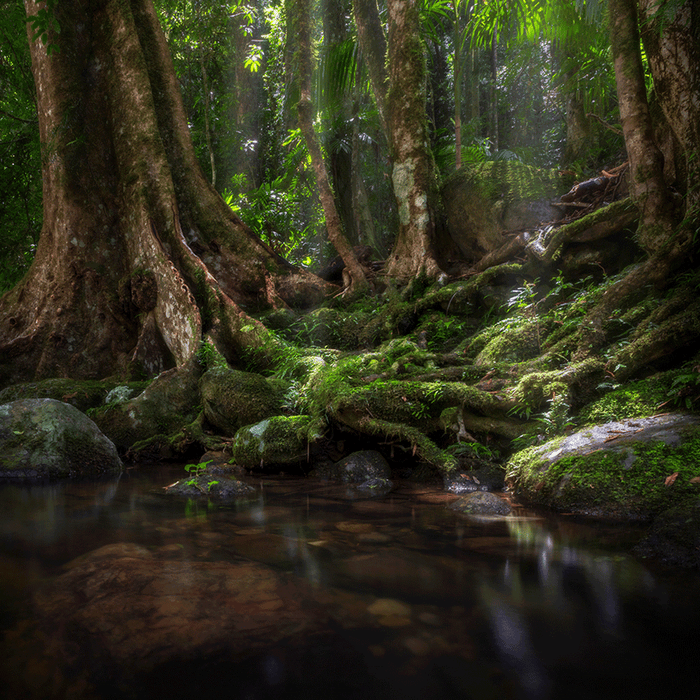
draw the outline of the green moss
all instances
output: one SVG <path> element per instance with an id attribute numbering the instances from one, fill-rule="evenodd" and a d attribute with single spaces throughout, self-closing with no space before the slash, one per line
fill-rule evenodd
<path id="1" fill-rule="evenodd" d="M 116 379 L 94 380 L 78 380 L 62 378 L 58 378 L 12 385 L 0 391 L 0 404 L 22 399 L 49 398 L 69 403 L 84 412 L 102 406 L 109 392 L 116 387 L 125 384 Z M 146 386 L 148 382 L 132 382 L 127 385 L 141 391 Z"/>
<path id="2" fill-rule="evenodd" d="M 680 370 L 676 370 L 657 374 L 645 379 L 626 383 L 621 386 L 608 385 L 604 384 L 601 388 L 612 388 L 608 393 L 583 408 L 579 414 L 579 423 L 586 425 L 600 424 L 612 421 L 655 415 L 671 397 L 674 378 L 679 375 Z"/>
<path id="3" fill-rule="evenodd" d="M 629 443 L 614 449 L 598 449 L 587 453 L 566 455 L 551 462 L 543 458 L 543 448 L 529 448 L 514 455 L 509 464 L 508 480 L 516 484 L 516 492 L 527 501 L 559 510 L 574 510 L 610 516 L 646 518 L 672 505 L 697 496 L 698 488 L 689 480 L 700 475 L 700 428 L 686 430 L 686 438 L 678 447 L 659 441 Z M 557 441 L 547 442 L 546 453 L 551 455 L 557 449 Z M 677 474 L 673 483 L 667 485 L 667 478 Z"/>
<path id="4" fill-rule="evenodd" d="M 256 424 L 243 427 L 236 433 L 231 448 L 232 456 L 230 462 L 249 469 L 272 464 L 292 464 L 306 459 L 308 454 L 308 445 L 320 437 L 317 424 L 310 416 L 274 416 Z"/>

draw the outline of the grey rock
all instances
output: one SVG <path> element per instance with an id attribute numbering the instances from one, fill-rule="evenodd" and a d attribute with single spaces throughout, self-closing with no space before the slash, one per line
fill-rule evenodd
<path id="1" fill-rule="evenodd" d="M 391 476 L 391 470 L 387 461 L 379 452 L 372 450 L 363 450 L 352 453 L 335 464 L 331 473 L 331 478 L 336 478 L 345 483 L 363 483 L 370 479 L 378 479 L 389 480 Z"/>
<path id="2" fill-rule="evenodd" d="M 120 470 L 122 465 L 114 445 L 87 416 L 71 405 L 52 399 L 27 399 L 0 405 L 0 478 L 19 479 L 31 479 L 54 478 L 96 475 Z"/>
<path id="3" fill-rule="evenodd" d="M 448 506 L 451 509 L 467 515 L 508 515 L 512 510 L 510 505 L 507 501 L 492 493 L 488 492 L 473 492 L 459 499 Z"/>

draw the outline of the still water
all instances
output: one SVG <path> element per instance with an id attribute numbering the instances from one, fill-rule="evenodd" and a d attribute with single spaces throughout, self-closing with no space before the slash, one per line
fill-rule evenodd
<path id="1" fill-rule="evenodd" d="M 250 480 L 259 489 L 256 498 L 230 507 L 174 500 L 162 490 L 184 472 L 171 466 L 127 472 L 111 481 L 62 483 L 29 487 L 0 486 L 0 694 L 8 698 L 135 699 L 221 697 L 248 700 L 275 698 L 422 699 L 519 699 L 695 698 L 700 690 L 697 658 L 700 639 L 700 576 L 648 565 L 628 555 L 640 532 L 515 508 L 510 517 L 472 520 L 445 509 L 451 499 L 436 485 L 403 484 L 381 499 L 358 499 L 342 486 L 316 480 L 279 477 Z"/>

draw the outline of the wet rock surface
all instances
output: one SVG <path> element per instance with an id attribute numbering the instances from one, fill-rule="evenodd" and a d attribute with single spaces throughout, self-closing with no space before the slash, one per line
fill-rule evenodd
<path id="1" fill-rule="evenodd" d="M 361 450 L 352 453 L 335 463 L 317 465 L 314 474 L 323 478 L 341 482 L 347 484 L 350 497 L 384 496 L 394 487 L 391 478 L 391 469 L 387 461 L 380 452 L 373 450 Z"/>
<path id="2" fill-rule="evenodd" d="M 210 498 L 218 502 L 228 502 L 248 498 L 254 498 L 256 494 L 256 489 L 245 482 L 238 479 L 230 470 L 228 474 L 220 467 L 205 468 L 201 473 L 194 474 L 179 480 L 165 489 L 166 494 L 188 498 Z"/>
<path id="3" fill-rule="evenodd" d="M 486 492 L 474 492 L 465 496 L 450 504 L 450 509 L 466 515 L 506 515 L 510 513 L 512 509 L 509 503 L 502 498 L 492 493 Z"/>
<path id="4" fill-rule="evenodd" d="M 87 416 L 71 405 L 51 399 L 26 399 L 0 405 L 0 478 L 11 479 L 29 479 L 56 478 L 95 475 L 121 470 L 122 465 L 114 445 Z"/>
<path id="5" fill-rule="evenodd" d="M 461 469 L 456 473 L 445 476 L 444 481 L 445 490 L 451 493 L 459 494 L 477 491 L 488 491 L 501 490 L 504 485 L 505 472 L 502 466 L 494 463 L 481 460 L 465 460 L 465 464 L 461 464 Z"/>
<path id="6" fill-rule="evenodd" d="M 669 507 L 680 504 L 697 494 L 700 466 L 697 456 L 700 446 L 700 417 L 692 414 L 670 413 L 655 416 L 617 421 L 591 427 L 533 448 L 529 448 L 514 455 L 508 466 L 507 481 L 516 496 L 524 502 L 582 514 L 629 520 L 648 520 Z"/>

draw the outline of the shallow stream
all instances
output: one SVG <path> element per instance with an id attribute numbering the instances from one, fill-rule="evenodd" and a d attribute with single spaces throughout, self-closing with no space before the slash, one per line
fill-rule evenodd
<path id="1" fill-rule="evenodd" d="M 249 700 L 273 698 L 424 699 L 522 699 L 692 698 L 700 693 L 697 657 L 700 638 L 700 575 L 652 566 L 628 554 L 640 531 L 516 508 L 505 518 L 471 519 L 445 509 L 451 498 L 436 485 L 401 483 L 386 498 L 357 500 L 345 487 L 318 480 L 278 477 L 251 480 L 259 496 L 237 506 L 212 506 L 204 502 L 173 500 L 162 488 L 182 475 L 182 468 L 167 466 L 125 472 L 116 480 L 31 486 L 0 485 L 0 629 L 2 636 L 0 693 L 9 698 L 70 698 L 74 699 L 222 697 Z"/>

